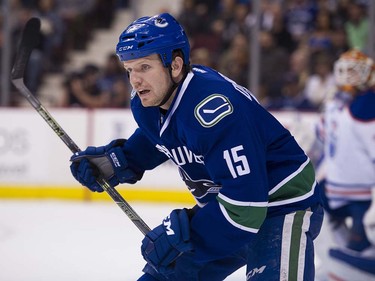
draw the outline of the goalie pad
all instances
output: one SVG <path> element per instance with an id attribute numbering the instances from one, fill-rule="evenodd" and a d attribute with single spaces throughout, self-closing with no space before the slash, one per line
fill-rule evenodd
<path id="1" fill-rule="evenodd" d="M 332 281 L 342 280 L 343 281 L 352 281 L 356 280 L 367 281 L 375 281 L 375 258 L 364 257 L 359 255 L 353 255 L 338 249 L 331 249 L 329 252 L 329 259 L 327 262 L 328 269 L 327 276 L 327 280 Z"/>
<path id="2" fill-rule="evenodd" d="M 334 242 L 338 245 L 346 245 L 349 243 L 350 231 L 344 219 L 341 223 L 337 221 L 331 220 L 329 220 L 328 224 L 330 228 Z"/>

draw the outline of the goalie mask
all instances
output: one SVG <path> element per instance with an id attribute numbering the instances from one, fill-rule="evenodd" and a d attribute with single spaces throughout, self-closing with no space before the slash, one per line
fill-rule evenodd
<path id="1" fill-rule="evenodd" d="M 169 66 L 172 61 L 172 55 L 174 50 L 181 50 L 183 54 L 184 64 L 189 65 L 189 58 L 190 46 L 185 32 L 180 24 L 168 13 L 164 13 L 150 17 L 143 17 L 136 20 L 127 27 L 120 36 L 119 41 L 116 48 L 116 52 L 121 61 L 125 61 L 139 58 L 154 54 L 159 54 L 164 66 Z"/>
<path id="2" fill-rule="evenodd" d="M 359 50 L 353 49 L 342 54 L 336 62 L 334 66 L 334 74 L 336 82 L 339 88 L 345 91 L 353 92 L 357 89 L 359 90 L 363 90 L 372 86 L 375 85 L 375 67 L 374 62 L 372 59 L 361 52 Z"/>

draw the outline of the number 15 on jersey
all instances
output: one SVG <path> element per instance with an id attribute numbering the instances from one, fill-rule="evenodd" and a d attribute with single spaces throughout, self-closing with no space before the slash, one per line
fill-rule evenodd
<path id="1" fill-rule="evenodd" d="M 248 162 L 248 161 L 245 155 L 241 155 L 241 151 L 245 150 L 244 149 L 242 145 L 239 145 L 223 152 L 223 156 L 227 164 L 229 170 L 233 178 L 237 178 L 238 176 L 242 176 L 250 173 L 250 168 Z"/>

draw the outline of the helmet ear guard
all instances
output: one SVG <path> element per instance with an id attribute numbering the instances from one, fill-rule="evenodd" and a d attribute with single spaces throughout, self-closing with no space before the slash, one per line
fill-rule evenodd
<path id="1" fill-rule="evenodd" d="M 152 54 L 159 54 L 162 61 L 163 65 L 167 67 L 171 64 L 173 57 L 173 51 L 177 50 L 181 50 L 183 54 L 184 64 L 189 66 L 190 46 L 186 33 L 180 24 L 168 13 L 164 13 L 150 17 L 143 17 L 138 19 L 129 25 L 119 37 L 119 41 L 116 47 L 116 53 L 121 61 L 125 61 L 145 57 Z"/>
<path id="2" fill-rule="evenodd" d="M 334 67 L 334 74 L 336 83 L 341 89 L 349 91 L 353 91 L 355 89 L 363 90 L 374 85 L 375 85 L 375 67 L 374 62 L 372 59 L 358 50 L 354 49 L 349 51 L 342 54 L 339 59 L 335 62 Z"/>

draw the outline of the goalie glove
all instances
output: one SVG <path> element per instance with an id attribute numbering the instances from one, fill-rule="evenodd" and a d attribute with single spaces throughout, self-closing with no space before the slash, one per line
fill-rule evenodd
<path id="1" fill-rule="evenodd" d="M 122 149 L 122 147 L 126 141 L 125 139 L 117 139 L 105 146 L 96 147 L 90 146 L 85 150 L 74 154 L 70 160 L 72 163 L 70 167 L 71 172 L 75 179 L 83 185 L 87 187 L 92 191 L 103 192 L 102 187 L 96 182 L 99 175 L 103 176 L 109 183 L 112 187 L 116 186 L 120 183 L 128 183 L 133 184 L 142 178 L 144 172 L 136 172 L 129 168 L 128 162 Z"/>

